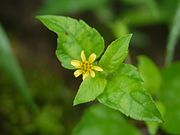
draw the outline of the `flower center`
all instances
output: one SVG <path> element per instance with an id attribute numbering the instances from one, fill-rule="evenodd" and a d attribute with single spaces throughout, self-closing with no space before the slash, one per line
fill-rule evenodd
<path id="1" fill-rule="evenodd" d="M 88 61 L 84 61 L 83 63 L 82 61 L 81 69 L 84 73 L 85 72 L 92 70 L 93 65 Z"/>

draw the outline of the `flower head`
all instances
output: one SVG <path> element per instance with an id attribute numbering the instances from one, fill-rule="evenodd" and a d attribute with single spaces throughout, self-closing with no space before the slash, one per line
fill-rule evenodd
<path id="1" fill-rule="evenodd" d="M 102 68 L 98 66 L 94 66 L 92 63 L 94 62 L 96 58 L 96 54 L 94 53 L 92 53 L 89 57 L 87 61 L 84 51 L 81 52 L 81 57 L 82 61 L 76 60 L 72 60 L 71 63 L 77 70 L 74 72 L 74 76 L 77 77 L 81 75 L 82 73 L 83 77 L 83 81 L 87 76 L 91 75 L 90 76 L 94 78 L 95 76 L 95 72 L 93 71 L 103 71 L 103 69 Z"/>

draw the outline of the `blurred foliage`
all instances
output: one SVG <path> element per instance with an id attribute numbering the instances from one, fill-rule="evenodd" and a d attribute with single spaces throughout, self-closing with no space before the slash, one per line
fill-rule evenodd
<path id="1" fill-rule="evenodd" d="M 161 124 L 156 122 L 154 122 L 146 121 L 146 126 L 147 124 L 148 131 L 150 135 L 156 135 L 158 131 L 159 127 Z M 156 101 L 157 108 L 158 108 L 164 120 L 165 111 L 165 107 L 160 101 Z"/>
<path id="2" fill-rule="evenodd" d="M 148 89 L 146 90 L 152 91 L 153 97 L 155 97 L 157 103 L 156 103 L 161 113 L 164 118 L 164 123 L 160 125 L 160 124 L 152 122 L 147 122 L 147 125 L 151 134 L 155 134 L 157 130 L 158 126 L 162 126 L 163 130 L 164 130 L 170 134 L 180 134 L 180 126 L 179 128 L 180 118 L 179 116 L 180 112 L 179 99 L 179 95 L 180 83 L 179 85 L 180 77 L 180 64 L 179 62 L 172 64 L 169 66 L 162 69 L 161 73 L 159 73 L 158 69 L 154 63 L 147 57 L 143 56 L 141 56 L 139 60 L 139 69 L 142 76 Z M 155 88 L 159 88 L 154 91 Z M 161 82 L 160 80 L 161 77 Z M 157 86 L 159 87 L 154 87 Z"/>
<path id="3" fill-rule="evenodd" d="M 125 135 L 123 134 L 130 135 L 141 135 L 140 131 L 134 126 L 132 124 L 128 123 L 127 119 L 118 112 L 102 105 L 100 105 L 98 104 L 86 109 L 79 123 L 78 123 L 73 131 L 72 135 L 92 135 L 90 134 L 97 135 Z"/>
<path id="4" fill-rule="evenodd" d="M 180 31 L 178 27 L 179 23 L 178 16 L 179 18 L 178 12 L 176 16 L 173 23 L 173 19 L 179 4 L 179 0 L 174 0 L 173 2 L 168 0 L 158 0 L 160 1 L 154 0 L 123 0 L 124 4 L 127 4 L 124 6 L 128 6 L 119 14 L 118 14 L 110 24 L 110 28 L 112 28 L 112 30 L 115 36 L 118 37 L 122 36 L 123 34 L 127 34 L 129 30 L 134 30 L 135 28 L 147 26 L 158 25 L 164 25 L 171 26 L 172 21 L 174 26 L 169 28 L 173 28 L 171 36 L 169 36 L 168 41 L 168 48 L 167 55 L 172 55 L 169 57 L 173 57 L 172 54 L 175 44 L 177 40 L 178 32 Z M 144 36 L 140 36 L 137 34 L 137 28 L 135 32 L 133 32 L 134 34 L 137 38 L 133 38 L 133 44 L 139 46 L 144 46 L 148 44 L 148 42 L 144 42 L 144 40 L 146 41 L 147 37 L 146 33 L 144 33 L 140 34 Z M 170 58 L 165 58 L 168 59 Z"/>
<path id="5" fill-rule="evenodd" d="M 27 69 L 26 75 L 31 89 L 32 89 L 32 94 L 37 104 L 40 109 L 38 114 L 37 115 L 37 116 L 32 119 L 32 123 L 28 125 L 27 129 L 33 133 L 39 132 L 38 133 L 38 134 L 47 135 L 51 134 L 53 135 L 70 134 L 71 132 L 72 127 L 77 118 L 73 116 L 75 115 L 73 111 L 72 105 L 73 93 L 67 87 L 61 77 L 57 76 L 56 73 L 47 69 L 41 69 L 41 67 L 37 67 L 36 69 Z"/>
<path id="6" fill-rule="evenodd" d="M 129 2 L 127 3 L 132 4 L 133 4 L 134 8 L 132 8 L 129 10 L 122 11 L 125 13 L 121 15 L 124 18 L 120 19 L 127 24 L 130 25 L 136 26 L 140 25 L 139 26 L 151 24 L 162 23 L 167 23 L 171 22 L 172 16 L 175 13 L 179 0 L 174 0 L 173 2 L 168 0 L 162 0 L 158 1 L 154 0 L 147 0 L 149 1 L 143 0 L 136 0 L 138 1 L 132 0 L 128 0 Z M 128 1 L 124 0 L 125 3 Z M 145 8 L 147 7 L 152 7 L 150 8 Z M 154 13 L 155 11 L 155 15 Z"/>
<path id="7" fill-rule="evenodd" d="M 152 94 L 157 94 L 160 88 L 161 82 L 161 77 L 160 72 L 158 68 L 153 62 L 153 61 L 148 58 L 149 57 L 143 56 L 139 56 L 138 63 L 138 68 L 141 76 L 144 82 L 144 86 L 148 92 L 150 92 Z"/>
<path id="8" fill-rule="evenodd" d="M 29 134 L 36 134 L 36 133 L 44 135 L 48 134 L 58 135 L 72 131 L 70 126 L 68 131 L 64 131 L 64 126 L 69 126 L 68 123 L 68 119 L 66 123 L 61 123 L 63 120 L 62 116 L 68 114 L 69 109 L 62 109 L 64 108 L 68 108 L 67 106 L 72 103 L 71 99 L 71 94 L 67 87 L 64 84 L 61 78 L 57 77 L 53 72 L 53 74 L 48 71 L 36 68 L 32 70 L 26 69 L 25 72 L 29 86 L 28 88 L 20 67 L 15 57 L 12 52 L 9 41 L 1 27 L 0 28 L 0 37 L 1 35 L 0 42 L 0 65 L 3 72 L 0 77 L 0 84 L 1 88 L 0 101 L 1 128 L 1 133 L 4 134 L 20 135 Z M 38 106 L 38 110 L 35 111 L 35 113 L 30 113 L 27 107 L 24 103 L 24 99 L 32 108 L 31 104 L 34 105 L 32 98 L 35 100 Z M 26 90 L 31 90 L 32 95 L 29 95 L 29 92 Z M 14 85 L 11 85 L 13 81 Z M 72 116 L 71 120 L 74 118 Z M 14 91 L 17 89 L 18 91 Z"/>
<path id="9" fill-rule="evenodd" d="M 35 134 L 35 132 L 39 132 L 39 134 L 46 135 L 52 134 L 53 135 L 59 135 L 63 133 L 64 132 L 64 128 L 62 123 L 58 122 L 61 121 L 62 113 L 62 108 L 59 107 L 61 106 L 55 106 L 51 105 L 51 106 L 46 105 L 39 113 L 32 122 L 33 122 L 33 123 L 27 126 L 26 129 L 28 129 L 29 132 L 33 133 L 33 130 Z"/>
<path id="10" fill-rule="evenodd" d="M 88 0 L 90 1 L 84 0 L 45 0 L 45 1 L 38 14 L 62 14 L 60 15 L 67 14 L 65 15 L 69 14 L 81 12 L 91 10 L 91 11 L 96 10 L 106 5 L 108 1 L 109 0 Z"/>
<path id="11" fill-rule="evenodd" d="M 51 71 L 47 71 L 47 69 L 41 69 L 40 67 L 36 67 L 36 70 L 32 69 L 27 69 L 26 72 L 27 80 L 29 83 L 32 93 L 33 96 L 36 102 L 38 102 L 39 105 L 45 105 L 48 103 L 53 103 L 54 105 L 59 104 L 59 102 L 63 105 L 72 104 L 71 97 L 73 93 L 69 91 L 69 90 L 65 84 L 64 83 L 61 77 L 59 77 L 54 73 Z M 39 75 L 41 76 L 38 76 Z"/>
<path id="12" fill-rule="evenodd" d="M 140 74 L 141 75 L 144 82 L 144 87 L 145 87 L 147 91 L 151 93 L 155 99 L 155 101 L 156 105 L 160 112 L 162 117 L 164 116 L 165 110 L 164 106 L 157 98 L 157 94 L 159 93 L 161 84 L 161 76 L 160 71 L 156 65 L 151 59 L 146 56 L 142 56 L 144 55 L 138 57 L 138 67 Z M 148 130 L 151 135 L 155 135 L 158 130 L 160 123 L 154 122 L 146 121 L 146 124 L 148 128 Z"/>
<path id="13" fill-rule="evenodd" d="M 30 107 L 31 111 L 35 112 L 37 108 L 36 107 L 29 92 L 29 90 L 24 77 L 21 69 L 11 49 L 11 47 L 8 39 L 1 25 L 0 26 L 0 60 L 0 68 L 7 74 L 9 78 L 14 84 L 17 88 L 17 89 L 28 106 Z"/>
<path id="14" fill-rule="evenodd" d="M 3 87 L 0 97 L 0 103 L 1 107 L 0 112 L 1 117 L 4 119 L 2 123 L 3 125 L 0 124 L 2 128 L 1 133 L 6 134 L 18 135 L 31 134 L 47 135 L 51 134 L 53 135 L 70 134 L 73 124 L 76 119 L 73 115 L 73 111 L 67 106 L 71 106 L 72 102 L 72 94 L 67 88 L 64 84 L 62 80 L 53 73 L 43 70 L 34 69 L 32 70 L 25 70 L 29 72 L 25 72 L 28 81 L 31 89 L 33 97 L 38 105 L 38 111 L 36 115 L 32 114 L 28 111 L 21 98 L 17 93 L 10 89 L 13 89 L 12 85 L 9 85 L 7 77 L 5 75 L 0 77 L 0 86 Z M 65 117 L 63 117 L 67 115 L 69 117 L 68 119 Z M 68 124 L 71 123 L 71 125 Z"/>
<path id="15" fill-rule="evenodd" d="M 97 18 L 103 22 L 105 22 L 110 20 L 113 18 L 113 14 L 110 6 L 111 2 L 110 0 L 74 0 L 45 0 L 42 6 L 37 12 L 36 14 L 41 15 L 48 14 L 65 15 L 69 15 L 81 13 L 88 12 L 92 12 Z"/>
<path id="16" fill-rule="evenodd" d="M 164 130 L 170 134 L 180 134 L 180 104 L 179 100 L 180 94 L 180 83 L 179 85 L 180 77 L 180 64 L 178 61 L 177 63 L 173 63 L 173 64 L 167 67 L 162 70 L 162 78 L 163 78 L 160 92 L 159 92 L 158 96 L 161 102 L 164 104 L 165 108 L 166 111 L 164 116 L 165 120 L 163 125 L 162 125 Z"/>

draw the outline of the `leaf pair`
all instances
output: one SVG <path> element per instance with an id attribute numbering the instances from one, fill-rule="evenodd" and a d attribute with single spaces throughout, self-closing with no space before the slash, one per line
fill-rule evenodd
<path id="1" fill-rule="evenodd" d="M 116 71 L 119 66 L 123 61 L 126 57 L 128 53 L 128 47 L 130 39 L 132 35 L 130 34 L 116 40 L 110 44 L 110 45 L 102 56 L 99 62 L 99 65 L 103 68 L 104 72 L 104 74 L 103 75 L 99 73 L 99 74 L 96 75 L 96 78 L 88 78 L 82 82 L 81 86 L 80 84 L 80 89 L 79 89 L 74 101 L 74 105 L 87 102 L 94 100 L 101 94 L 102 94 L 106 87 L 107 81 L 109 81 L 108 78 L 104 77 L 110 73 L 114 73 L 112 72 Z"/>
<path id="2" fill-rule="evenodd" d="M 145 92 L 143 86 L 142 81 L 135 67 L 127 64 L 122 64 L 128 53 L 128 46 L 132 35 L 130 34 L 122 37 L 118 39 L 111 43 L 105 52 L 100 59 L 99 64 L 104 70 L 103 73 L 98 73 L 94 79 L 89 77 L 82 82 L 79 89 L 74 101 L 74 105 L 91 101 L 97 98 L 103 104 L 120 111 L 126 115 L 139 120 L 143 120 L 156 121 L 161 122 L 161 116 L 153 102 L 151 96 Z M 97 54 L 97 58 L 101 55 L 104 50 L 104 40 L 97 31 L 89 26 L 84 22 L 80 20 L 80 21 L 66 17 L 50 16 L 41 16 L 37 18 L 39 19 L 51 30 L 57 33 L 58 37 L 58 45 L 57 49 L 56 54 L 58 58 L 61 62 L 63 67 L 70 69 L 74 68 L 70 65 L 70 61 L 74 59 L 80 60 L 80 54 L 83 49 L 87 56 L 93 53 Z"/>

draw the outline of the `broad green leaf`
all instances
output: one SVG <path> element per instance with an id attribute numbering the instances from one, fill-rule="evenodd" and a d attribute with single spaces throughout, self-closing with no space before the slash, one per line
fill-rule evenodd
<path id="1" fill-rule="evenodd" d="M 61 62 L 63 67 L 67 68 L 68 69 L 74 69 L 74 68 L 70 63 L 71 60 L 81 60 L 80 57 L 81 51 L 84 50 L 87 57 L 89 57 L 90 54 L 95 53 L 97 56 L 97 58 L 101 55 L 104 49 L 104 41 L 100 34 L 93 28 L 92 28 L 86 24 L 86 23 L 81 20 L 79 21 L 68 17 L 58 16 L 44 15 L 46 16 L 39 16 L 37 17 L 45 26 L 58 35 L 58 44 L 56 52 L 56 54 L 58 58 Z"/>
<path id="2" fill-rule="evenodd" d="M 123 36 L 120 38 L 114 41 L 110 44 L 101 58 L 99 63 L 103 68 L 104 70 L 108 72 L 112 72 L 116 70 L 121 63 L 123 62 L 126 57 L 128 53 L 128 48 L 130 40 L 132 36 L 132 34 L 128 34 L 128 35 Z"/>
<path id="3" fill-rule="evenodd" d="M 146 126 L 147 124 L 149 134 L 152 135 L 156 135 L 156 131 L 157 132 L 160 125 L 160 123 L 156 122 L 154 122 L 146 121 Z M 157 107 L 159 110 L 162 116 L 164 116 L 165 112 L 165 108 L 163 104 L 159 101 L 156 102 Z"/>
<path id="4" fill-rule="evenodd" d="M 21 69 L 18 62 L 11 49 L 10 43 L 8 38 L 1 25 L 0 26 L 0 67 L 9 77 L 14 84 L 21 95 L 26 103 L 31 109 L 31 111 L 35 111 L 36 107 L 29 92 L 29 90 L 26 82 Z"/>
<path id="5" fill-rule="evenodd" d="M 127 64 L 121 64 L 119 68 L 111 75 L 107 78 L 108 82 L 106 88 L 102 94 L 98 97 L 98 100 L 103 104 L 120 111 L 126 115 L 138 120 L 153 121 L 162 122 L 161 116 L 152 99 L 150 95 L 145 91 L 143 87 L 142 82 L 139 78 L 140 78 L 137 71 L 134 67 Z"/>
<path id="6" fill-rule="evenodd" d="M 89 0 L 91 1 L 83 0 L 45 0 L 43 6 L 40 8 L 39 13 L 40 14 L 62 14 L 60 15 L 65 14 L 73 14 L 79 12 L 90 10 L 94 10 L 99 8 L 105 6 L 105 3 L 106 4 L 108 0 Z"/>
<path id="7" fill-rule="evenodd" d="M 87 109 L 82 117 L 81 121 L 78 123 L 73 131 L 72 135 L 141 135 L 140 131 L 137 128 L 130 124 L 124 118 L 120 113 L 116 111 L 102 105 L 95 105 Z"/>
<path id="8" fill-rule="evenodd" d="M 161 77 L 160 72 L 158 68 L 153 62 L 153 61 L 148 58 L 149 57 L 144 56 L 140 56 L 138 60 L 138 68 L 141 76 L 144 82 L 144 86 L 147 91 L 153 94 L 156 94 L 159 90 L 161 82 Z"/>
<path id="9" fill-rule="evenodd" d="M 177 62 L 162 70 L 162 83 L 160 91 L 158 94 L 158 96 L 160 100 L 164 105 L 165 107 L 165 113 L 164 117 L 165 121 L 163 125 L 163 129 L 170 134 L 180 134 L 180 62 Z"/>
<path id="10" fill-rule="evenodd" d="M 99 96 L 104 90 L 106 86 L 107 81 L 105 81 L 107 80 L 97 74 L 95 78 L 89 77 L 84 80 L 81 84 L 77 94 L 74 100 L 73 106 L 74 105 L 75 105 L 91 101 L 95 100 L 97 96 Z"/>

